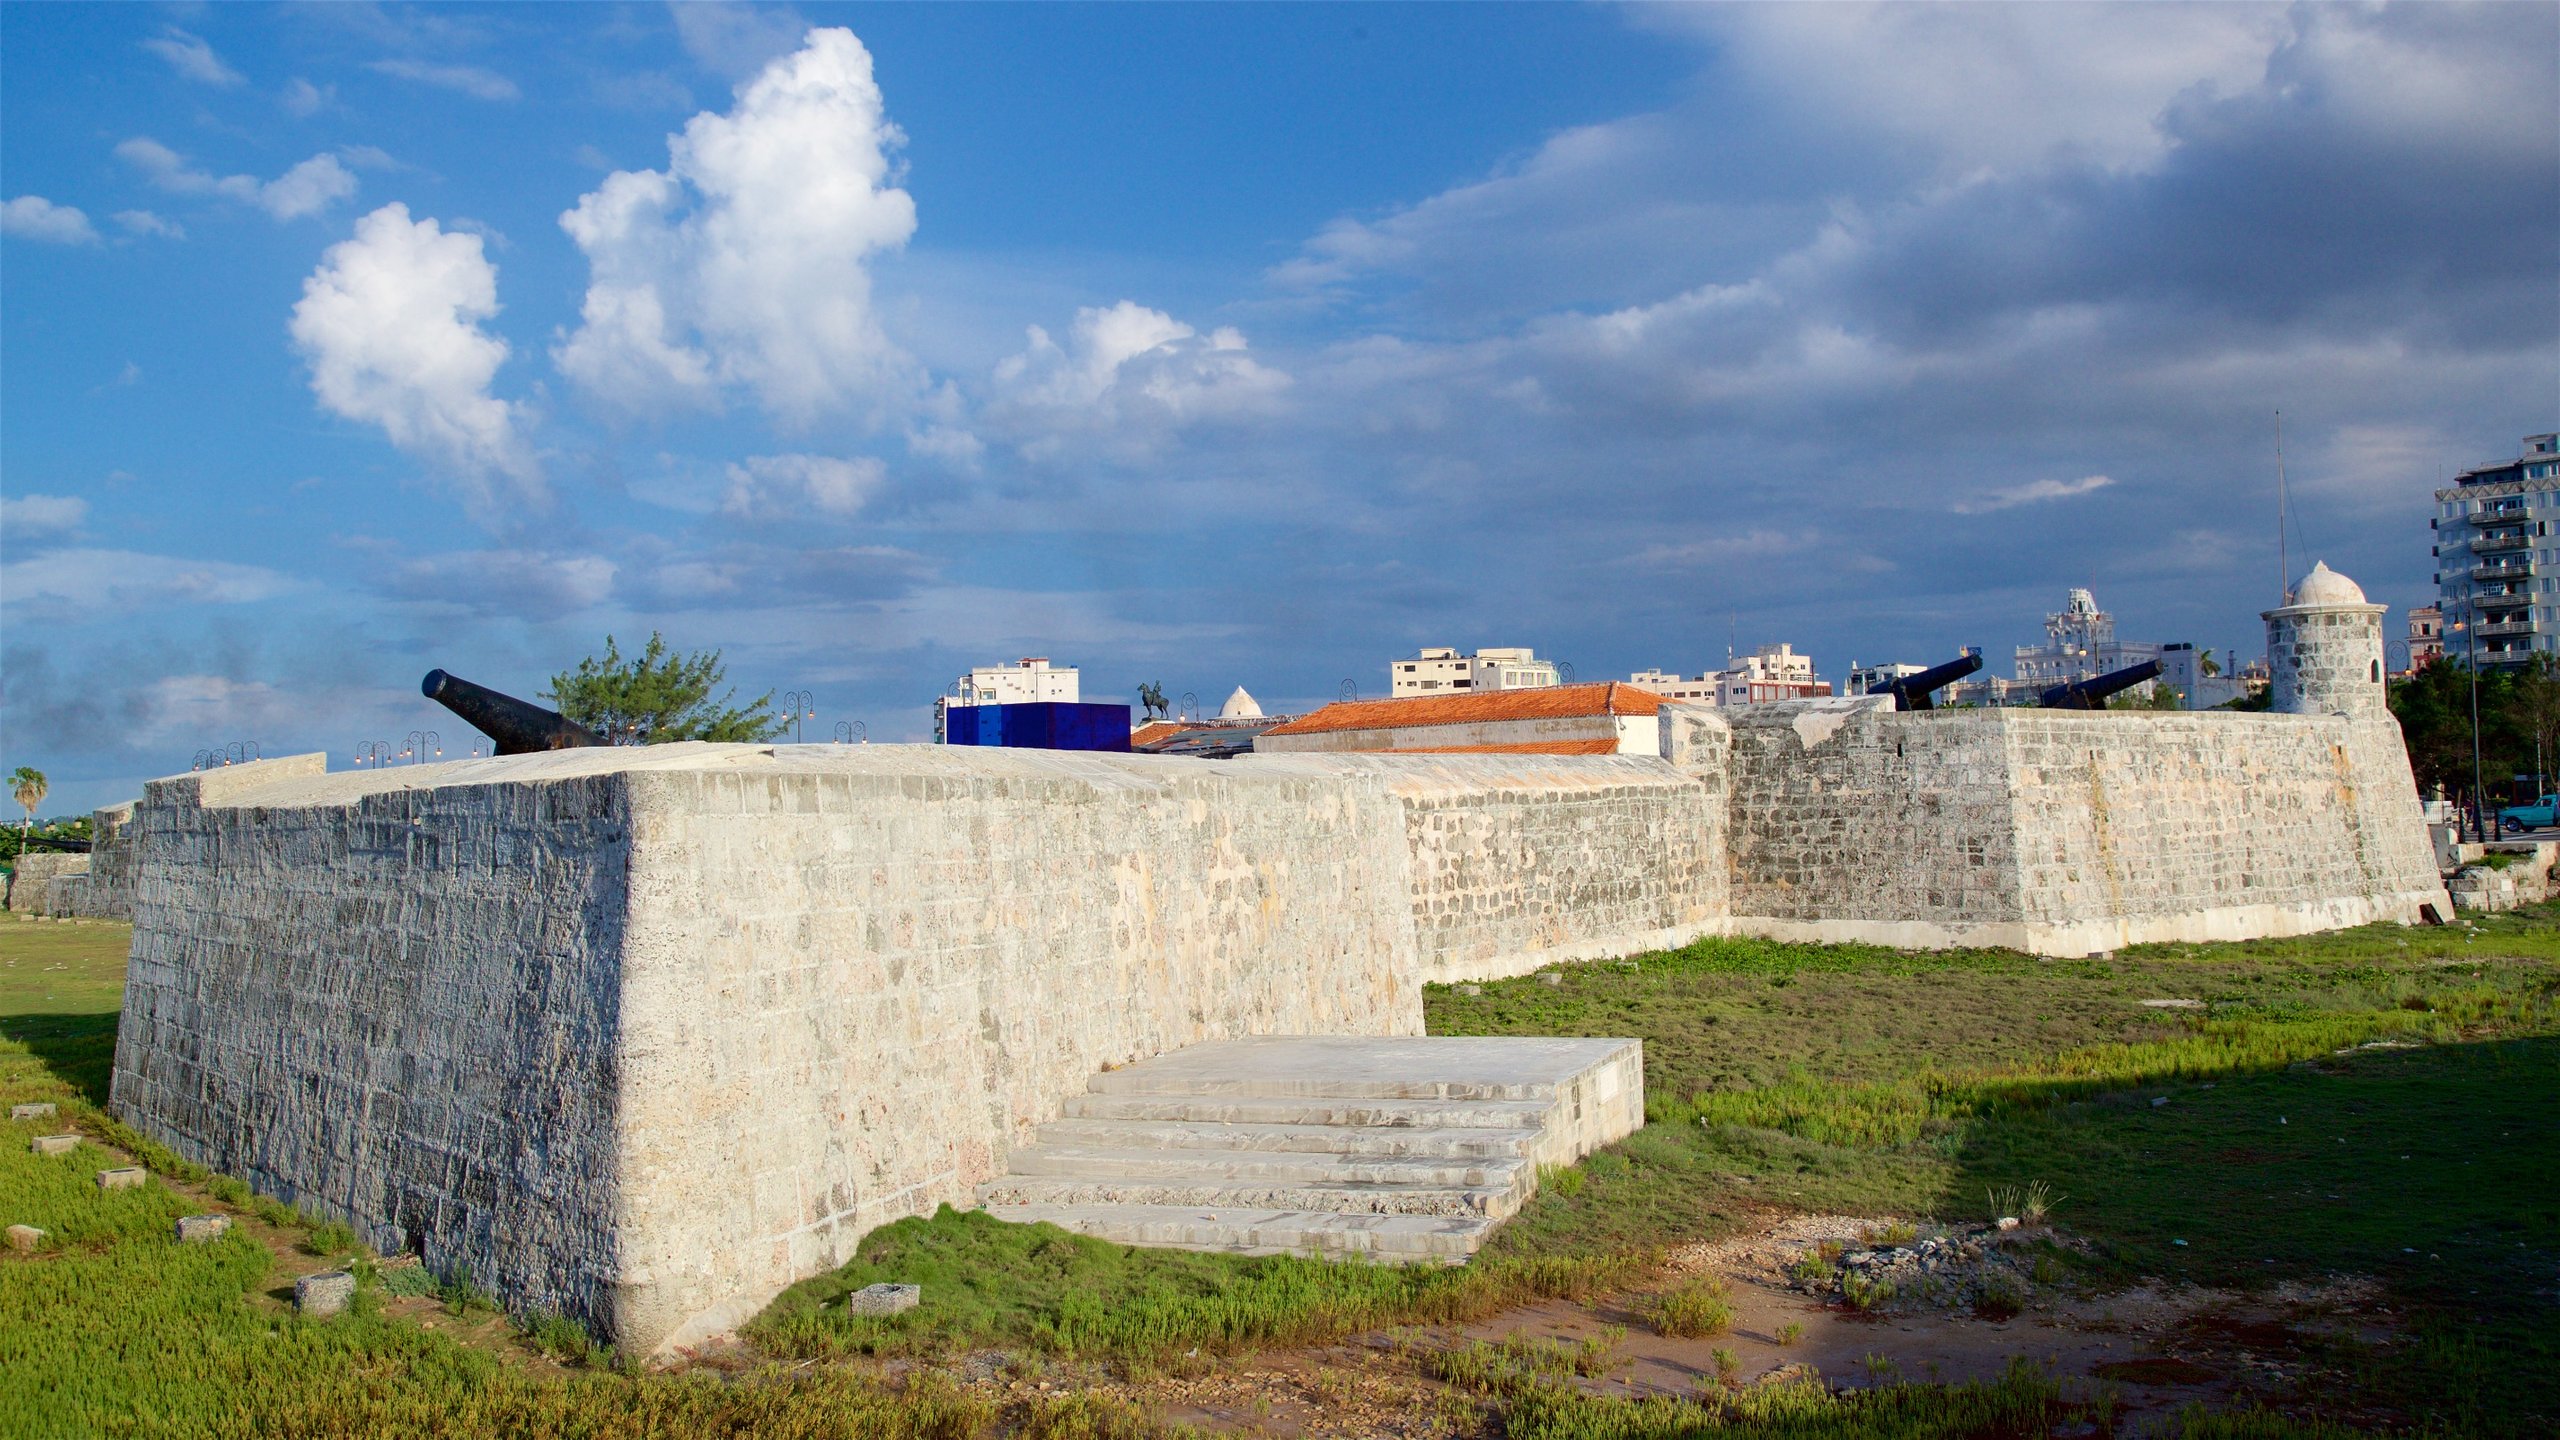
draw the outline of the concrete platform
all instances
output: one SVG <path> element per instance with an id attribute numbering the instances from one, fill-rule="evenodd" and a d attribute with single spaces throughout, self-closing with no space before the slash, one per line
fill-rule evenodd
<path id="1" fill-rule="evenodd" d="M 1458 1263 L 1534 1194 L 1540 1165 L 1568 1163 L 1642 1125 L 1642 1045 L 1623 1039 L 1263 1037 L 1198 1045 L 1099 1076 L 1010 1161 L 1010 1173 L 979 1192 L 988 1214 L 1022 1223 L 1041 1221 L 1123 1243 L 1255 1254 L 1356 1255 L 1391 1261 Z"/>

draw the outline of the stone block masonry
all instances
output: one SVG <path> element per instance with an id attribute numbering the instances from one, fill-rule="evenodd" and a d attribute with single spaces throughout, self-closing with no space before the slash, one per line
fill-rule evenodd
<path id="1" fill-rule="evenodd" d="M 2417 807 L 2415 787 L 2396 724 L 2384 715 L 1966 710 L 1900 713 L 1878 698 L 1759 706 L 1734 714 L 1725 771 L 1733 788 L 1731 923 L 1736 931 L 1786 938 L 1918 946 L 2000 945 L 2049 954 L 2084 954 L 2147 941 L 2236 939 L 2451 914 Z M 1713 767 L 1714 755 L 1672 755 L 1683 768 Z"/>
<path id="2" fill-rule="evenodd" d="M 789 1282 L 841 1263 L 876 1225 L 971 1198 L 1106 1068 L 1245 1036 L 1417 1036 L 1424 981 L 1494 978 L 1731 931 L 1910 944 L 2006 944 L 2071 955 L 2142 940 L 2290 933 L 2443 907 L 2399 736 L 2385 712 L 2187 715 L 1887 711 L 1860 702 L 1661 712 L 1661 756 L 1272 754 L 1232 762 L 975 748 L 695 745 L 572 751 L 330 776 L 316 755 L 154 781 L 127 827 L 135 932 L 111 1090 L 115 1113 L 176 1151 L 491 1291 L 513 1310 L 563 1314 L 644 1353 L 740 1323 Z"/>
<path id="3" fill-rule="evenodd" d="M 328 776 L 313 756 L 153 782 L 137 819 L 136 930 L 112 1093 L 117 1113 L 177 1150 L 487 1287 L 513 1307 L 568 1314 L 644 1351 L 735 1325 L 791 1281 L 843 1261 L 871 1227 L 972 1196 L 1097 1071 L 1206 1040 L 1272 1034 L 1416 1035 L 1426 973 L 1512 973 L 1571 954 L 1627 951 L 1713 929 L 1721 910 L 1720 825 L 1707 786 L 1644 758 L 1289 756 L 1235 764 L 977 748 L 692 746 L 570 752 Z"/>

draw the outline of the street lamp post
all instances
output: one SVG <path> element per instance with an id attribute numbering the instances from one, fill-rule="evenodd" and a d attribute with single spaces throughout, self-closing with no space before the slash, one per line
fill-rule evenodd
<path id="1" fill-rule="evenodd" d="M 814 694 L 806 690 L 785 691 L 781 698 L 785 709 L 785 720 L 793 732 L 794 743 L 801 743 L 802 720 L 814 717 Z"/>
<path id="2" fill-rule="evenodd" d="M 406 738 L 404 753 L 410 756 L 412 764 L 423 763 L 429 750 L 440 760 L 441 754 L 439 734 L 432 730 L 412 730 Z"/>
<path id="3" fill-rule="evenodd" d="M 837 722 L 833 728 L 834 743 L 843 744 L 867 744 L 867 723 L 860 721 Z"/>
<path id="4" fill-rule="evenodd" d="M 369 742 L 355 752 L 355 763 L 359 766 L 370 765 L 377 768 L 387 765 L 393 757 L 393 752 L 386 741 Z"/>
<path id="5" fill-rule="evenodd" d="M 2474 837 L 2484 842 L 2488 838 L 2479 713 L 2479 695 L 2476 642 L 2477 607 L 2467 609 L 2464 620 L 2457 623 L 2465 637 L 2466 668 L 2468 675 L 2474 778 Z"/>

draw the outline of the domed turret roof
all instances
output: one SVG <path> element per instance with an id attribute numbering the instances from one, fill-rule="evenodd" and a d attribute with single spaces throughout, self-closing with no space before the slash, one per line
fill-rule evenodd
<path id="1" fill-rule="evenodd" d="M 2294 606 L 2329 606 L 2366 604 L 2366 596 L 2359 586 L 2350 579 L 2329 569 L 2324 562 L 2317 562 L 2295 587 L 2288 603 Z"/>
<path id="2" fill-rule="evenodd" d="M 1238 686 L 1221 708 L 1218 718 L 1226 720 L 1259 719 L 1265 714 L 1258 703 L 1242 686 Z"/>

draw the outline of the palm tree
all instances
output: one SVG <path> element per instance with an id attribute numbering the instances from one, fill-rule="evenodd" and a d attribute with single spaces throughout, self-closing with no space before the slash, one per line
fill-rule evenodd
<path id="1" fill-rule="evenodd" d="M 22 822 L 22 847 L 30 826 L 35 809 L 42 803 L 49 790 L 48 780 L 42 772 L 31 767 L 21 766 L 12 773 L 13 798 L 26 810 L 26 817 Z"/>

